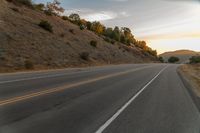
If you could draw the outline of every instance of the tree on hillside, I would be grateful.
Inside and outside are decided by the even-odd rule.
[[[87,20],[86,25],[87,29],[90,30],[91,30],[92,26],[92,23],[88,21]]]
[[[126,39],[124,35],[122,34],[120,37],[120,42],[124,44],[126,44]]]
[[[153,50],[149,47],[146,48],[149,49],[145,51],[152,55],[156,57],[157,57],[157,51],[155,50]]]
[[[105,27],[104,25],[97,21],[91,22],[87,21],[83,19],[81,19],[79,15],[75,13],[74,13],[69,16],[69,20],[73,23],[79,26],[81,30],[86,29],[90,30],[99,35],[103,35],[105,36],[105,40],[108,42],[114,43],[116,41],[120,42],[128,46],[135,46],[141,48],[141,51],[147,55],[151,55],[157,57],[157,51],[152,49],[149,47],[148,47],[146,42],[144,41],[137,41],[131,31],[130,28],[124,27],[120,28],[117,26],[116,25],[114,29],[109,27]]]
[[[169,63],[175,63],[179,61],[180,59],[177,57],[172,56],[172,58],[171,56],[168,60]]]
[[[200,56],[192,56],[190,59],[190,63],[192,64],[196,63],[200,63]]]
[[[71,21],[80,21],[80,16],[78,14],[74,13],[70,15],[69,18]]]
[[[112,36],[113,30],[112,28],[108,27],[107,29],[106,27],[104,34],[106,37],[113,38]]]
[[[113,39],[117,41],[120,41],[120,31],[119,27],[116,26],[113,31],[112,34]]]
[[[92,29],[91,27],[92,31],[93,31],[98,34],[103,34],[105,31],[105,26],[104,26],[99,22],[96,21],[92,23]]]
[[[50,14],[59,15],[65,11],[64,8],[63,9],[60,5],[60,2],[57,0],[52,1],[54,2],[48,2],[46,8],[46,12],[48,12]]]
[[[138,47],[142,49],[146,49],[147,46],[145,41],[137,41],[135,45]]]
[[[130,29],[126,27],[122,27],[121,30],[121,35],[122,37],[120,38],[124,39],[120,42],[125,42],[125,44],[130,45],[136,42],[135,38],[134,38],[133,34],[132,34]]]

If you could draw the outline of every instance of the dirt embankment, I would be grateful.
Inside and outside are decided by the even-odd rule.
[[[131,63],[140,63],[153,62],[157,60],[156,58],[136,47],[128,47],[123,44],[117,42],[114,44],[109,43],[104,40],[102,36],[99,36],[92,32],[87,30],[82,30],[77,26],[56,16],[46,16],[43,12],[27,8],[24,6],[17,6],[7,2],[3,0],[0,0],[0,72],[19,71],[29,69],[52,69],[57,68],[76,67],[96,65],[114,64]],[[42,20],[48,21],[53,27],[53,34],[47,31],[38,26],[41,21]],[[89,44],[92,40],[97,42],[97,46],[95,47]]]

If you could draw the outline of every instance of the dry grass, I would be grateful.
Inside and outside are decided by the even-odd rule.
[[[192,85],[193,87],[194,85],[194,89],[196,90],[194,90],[199,97],[200,97],[200,64],[194,64],[192,65],[182,65],[180,68],[180,69]]]

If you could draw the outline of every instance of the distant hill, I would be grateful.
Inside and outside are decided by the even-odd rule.
[[[135,46],[127,46],[119,42],[113,42],[115,43],[108,42],[104,36],[98,35],[93,32],[86,29],[81,31],[80,27],[66,20],[64,20],[57,16],[49,16],[45,14],[41,11],[32,9],[22,5],[18,6],[5,0],[0,0],[0,72],[21,70],[29,68],[40,69],[49,69],[56,68],[75,67],[110,64],[133,63],[141,63],[152,62],[157,61],[157,58],[139,48]],[[38,25],[42,20],[48,21],[53,28],[53,32],[46,31],[39,26]]]
[[[180,59],[179,63],[189,62],[187,61],[189,61],[189,57],[190,58],[193,56],[200,55],[200,52],[193,51],[189,50],[176,50],[178,51],[174,51],[166,52],[165,53],[158,55],[164,58],[164,59],[166,63],[171,56],[175,56],[179,58]]]

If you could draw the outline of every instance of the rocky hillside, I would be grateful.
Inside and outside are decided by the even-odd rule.
[[[200,52],[197,52],[189,50],[180,50],[176,51],[166,52],[160,55],[159,56],[163,57],[166,63],[170,57],[173,56],[178,57],[180,59],[179,63],[189,62],[189,59],[193,56],[195,56],[200,55]]]
[[[49,16],[40,11],[32,9],[22,5],[16,5],[11,2],[11,3],[4,0],[0,0],[0,68],[0,72],[13,71],[29,69],[50,69],[55,68],[76,67],[95,65],[115,64],[128,63],[134,63],[153,62],[157,60],[157,58],[145,52],[141,49],[137,47],[131,46],[126,46],[118,42],[112,44],[105,41],[102,36],[99,36],[92,32],[87,30],[80,30],[80,27],[77,26],[56,16]],[[38,25],[42,20],[47,21],[51,24],[53,28],[53,32],[46,31]],[[96,42],[95,46],[90,42]]]

